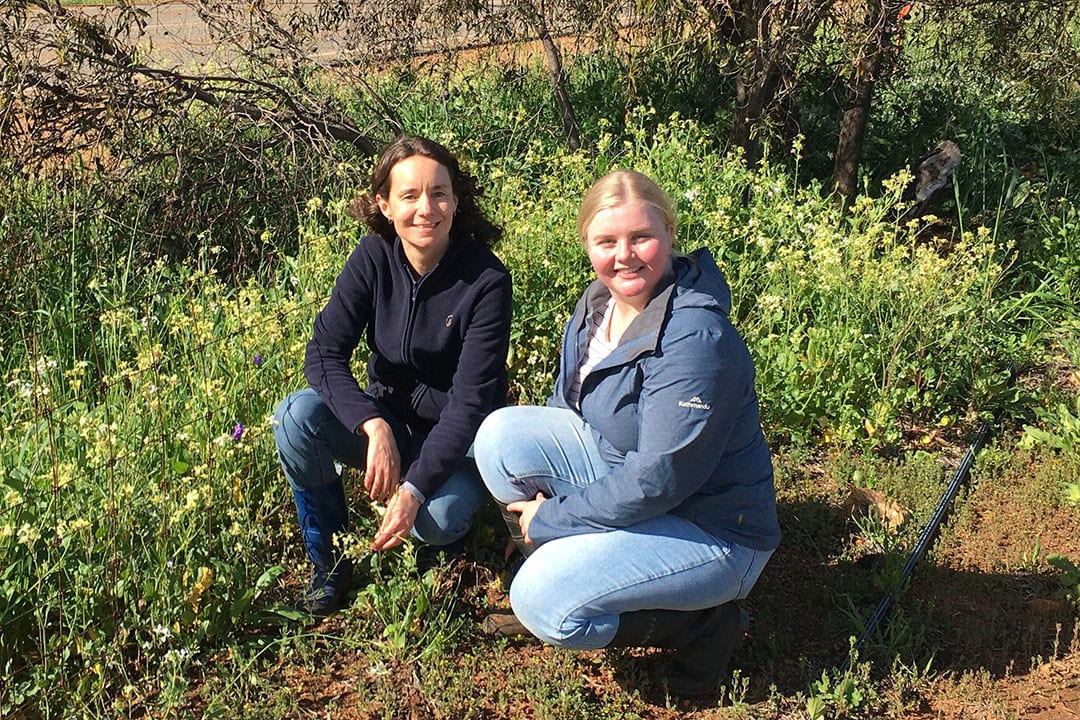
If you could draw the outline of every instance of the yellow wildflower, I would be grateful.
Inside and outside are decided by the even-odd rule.
[[[35,543],[40,537],[40,532],[35,528],[29,525],[29,523],[24,523],[19,529],[17,535],[17,541],[21,544],[29,546]]]
[[[213,584],[213,571],[208,567],[204,566],[200,566],[198,573],[198,578],[193,586],[189,598],[189,602],[194,612],[198,614],[201,599],[206,592]]]

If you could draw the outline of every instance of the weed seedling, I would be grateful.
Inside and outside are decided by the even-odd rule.
[[[1052,552],[1047,558],[1047,562],[1061,573],[1058,577],[1059,592],[1063,599],[1070,603],[1075,610],[1080,610],[1080,567],[1068,557]]]

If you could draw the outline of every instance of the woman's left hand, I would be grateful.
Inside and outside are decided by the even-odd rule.
[[[418,511],[421,505],[420,501],[406,488],[400,487],[390,501],[380,526],[373,540],[371,547],[372,551],[382,551],[398,546],[407,538],[407,534],[413,528]]]
[[[518,501],[507,504],[507,509],[512,512],[520,513],[520,518],[519,522],[524,538],[527,543],[532,543],[528,530],[532,520],[541,505],[547,498],[542,492],[538,492],[535,498],[529,501]]]

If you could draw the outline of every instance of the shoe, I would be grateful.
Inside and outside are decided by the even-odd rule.
[[[348,516],[343,483],[339,480],[325,485],[308,489],[292,488],[300,528],[306,552],[313,566],[313,573],[307,588],[296,604],[297,608],[316,617],[324,617],[340,609],[344,604],[352,579],[352,566],[350,561],[341,557],[333,542],[334,535],[347,532]]]
[[[520,622],[512,610],[494,610],[485,617],[481,626],[483,632],[488,635],[512,638],[531,637],[532,633]]]
[[[695,700],[715,697],[722,682],[727,679],[729,661],[744,637],[749,621],[749,615],[733,601],[719,606],[696,611],[646,610],[620,614],[620,626],[609,647],[653,647],[674,649],[674,656],[664,665],[662,681],[670,695]]]
[[[667,690],[671,695],[683,698],[694,699],[714,697],[722,684],[728,680],[730,659],[741,645],[749,625],[749,616],[746,610],[731,602],[713,609],[703,620],[699,627],[700,637],[688,646],[677,650],[673,659],[666,665],[664,672]]]
[[[342,560],[331,574],[318,570],[314,571],[307,587],[296,603],[296,608],[316,618],[325,618],[346,606],[352,578],[352,566],[350,560]]]

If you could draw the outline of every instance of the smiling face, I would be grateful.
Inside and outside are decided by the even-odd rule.
[[[625,303],[640,311],[648,302],[669,264],[673,245],[673,228],[665,223],[658,210],[650,205],[630,201],[597,211],[585,230],[584,242],[592,267],[603,284],[608,288],[616,302]]]
[[[389,188],[385,197],[377,193],[376,200],[383,215],[392,222],[397,234],[401,239],[405,253],[411,265],[420,275],[428,272],[440,261],[448,246],[450,230],[458,201],[453,191],[449,170],[434,159],[421,155],[414,155],[401,160],[391,167]]]

